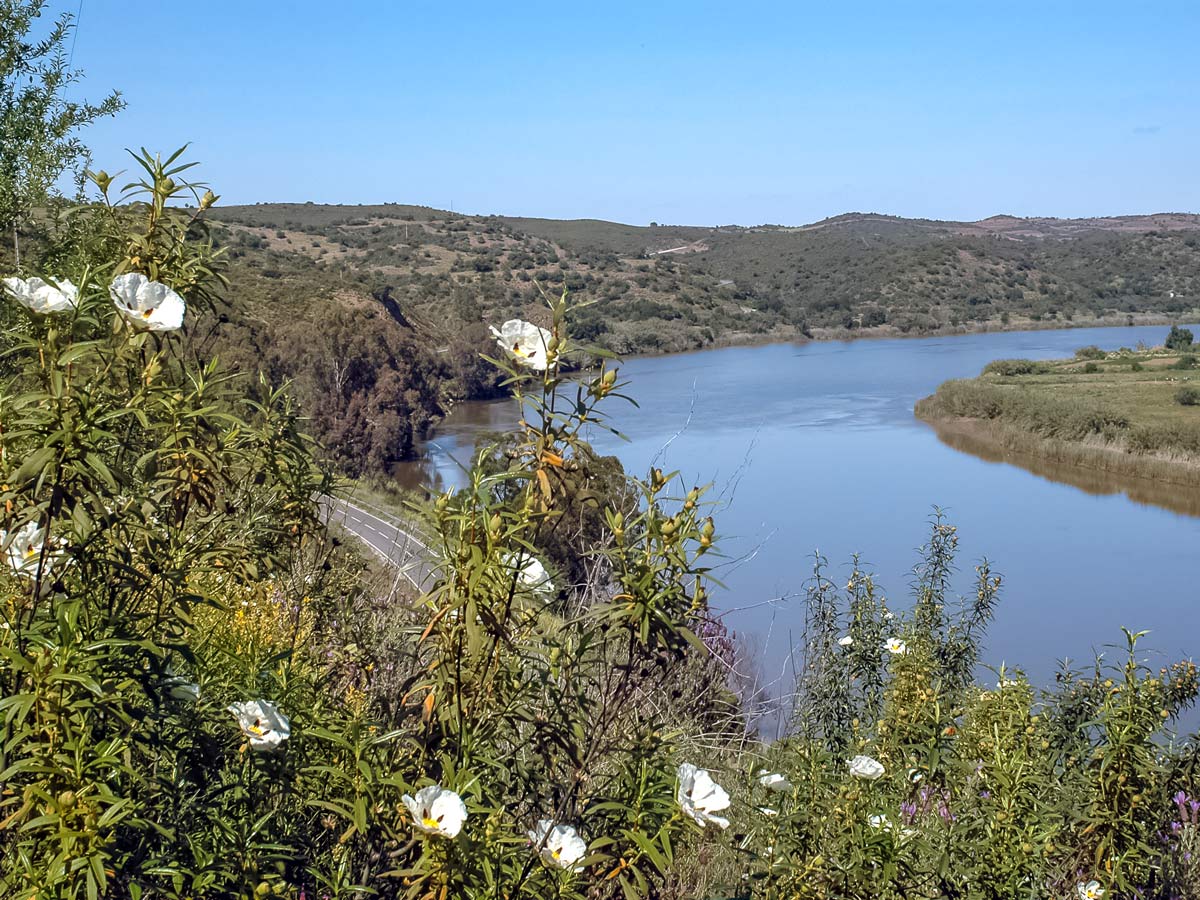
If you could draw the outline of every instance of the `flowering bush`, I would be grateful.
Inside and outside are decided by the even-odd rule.
[[[234,378],[213,362],[188,365],[188,326],[220,289],[219,254],[204,235],[203,213],[216,198],[181,178],[186,165],[139,154],[143,177],[111,200],[112,178],[95,175],[102,202],[77,212],[70,230],[47,248],[40,275],[4,277],[2,289],[23,323],[6,337],[10,378],[0,390],[0,896],[7,898],[493,898],[831,898],[1194,897],[1200,877],[1196,753],[1163,737],[1199,690],[1193,663],[1148,669],[1132,632],[1120,663],[1061,673],[1054,691],[1036,691],[1019,671],[1000,670],[994,688],[977,683],[983,641],[1002,582],[983,562],[968,601],[950,600],[958,532],[938,515],[915,573],[913,603],[895,611],[857,562],[843,590],[819,560],[807,593],[801,670],[786,736],[768,745],[753,738],[733,686],[740,674],[736,642],[707,606],[716,529],[702,489],[654,468],[643,482],[600,469],[586,438],[625,387],[606,356],[598,372],[567,377],[573,353],[565,297],[551,300],[544,327],[512,319],[496,331],[499,366],[523,408],[515,441],[482,451],[465,490],[440,496],[428,511],[435,584],[416,598],[378,590],[322,522],[320,499],[330,489],[284,391]]]
[[[745,840],[751,897],[806,897],[1181,897],[1191,890],[1192,801],[1178,787],[1193,784],[1194,748],[1167,745],[1162,730],[1197,697],[1197,667],[1188,661],[1154,671],[1142,663],[1136,634],[1128,633],[1123,662],[1085,672],[1062,670],[1056,691],[1037,692],[1018,672],[1001,669],[995,687],[979,686],[970,676],[1001,582],[985,562],[978,567],[975,596],[953,613],[947,592],[957,541],[957,531],[938,516],[916,572],[914,605],[908,614],[892,613],[872,577],[855,568],[842,597],[819,565],[808,593],[808,656],[798,688],[793,733],[763,751],[764,764],[792,787],[770,796],[751,782],[751,815]]]
[[[534,550],[560,518],[566,487],[587,457],[584,427],[601,421],[598,404],[620,389],[612,368],[573,387],[560,374],[571,347],[562,299],[553,305],[551,329],[506,323],[501,364],[526,408],[524,433],[510,469],[477,474],[471,490],[439,499],[433,520],[442,553],[436,587],[418,602],[384,608],[322,526],[319,499],[328,489],[284,392],[240,382],[210,361],[196,370],[185,363],[188,324],[220,288],[219,253],[204,236],[203,213],[216,198],[182,178],[186,165],[141,154],[142,177],[110,200],[114,179],[98,173],[101,203],[81,210],[41,262],[51,274],[4,279],[6,300],[28,310],[20,332],[9,336],[14,377],[0,396],[4,558],[9,562],[0,608],[0,781],[0,894],[7,897],[526,896],[640,895],[662,886],[691,819],[717,822],[728,797],[707,773],[694,769],[676,804],[676,774],[693,710],[705,709],[706,693],[679,705],[679,672],[708,659],[705,645],[690,629],[707,616],[704,557],[715,539],[697,488],[670,500],[671,477],[658,472],[628,488],[633,501],[601,509],[608,538],[587,557],[585,583],[564,583]]]

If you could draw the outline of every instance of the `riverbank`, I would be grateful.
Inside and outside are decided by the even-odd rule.
[[[971,443],[969,451],[986,457],[979,449],[988,446],[992,455],[1015,454],[1061,467],[1068,466],[1169,485],[1200,486],[1200,374],[1194,354],[1152,351],[1085,354],[1069,361],[1002,361],[988,365],[978,378],[949,381],[914,406],[915,417],[933,425],[945,443]],[[1055,480],[1079,481],[1057,474]]]
[[[1159,326],[1168,327],[1181,321],[1189,321],[1200,318],[1200,309],[1181,316],[1166,316],[1148,313],[1139,313],[1094,317],[1076,317],[1068,321],[1010,317],[1008,321],[997,319],[951,325],[919,332],[905,331],[886,324],[867,328],[811,328],[812,340],[852,341],[866,339],[914,339],[979,334],[1028,332],[1072,329]]]
[[[1149,313],[1139,313],[1094,317],[1076,317],[1069,321],[1011,317],[1007,322],[1000,318],[952,325],[921,331],[905,331],[889,324],[864,328],[814,327],[806,334],[794,329],[788,332],[778,330],[764,333],[734,332],[724,334],[711,341],[688,348],[641,352],[619,355],[619,359],[658,358],[722,349],[822,342],[847,342],[902,339],[907,340],[974,335],[1111,328],[1170,326],[1179,322],[1200,320],[1200,308],[1181,316],[1166,316]]]

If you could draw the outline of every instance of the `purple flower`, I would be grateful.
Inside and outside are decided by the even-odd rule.
[[[991,795],[990,791],[985,790],[981,791],[979,795],[981,799],[987,800],[991,799]]]

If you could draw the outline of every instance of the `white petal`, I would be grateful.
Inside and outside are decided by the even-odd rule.
[[[150,280],[140,273],[127,273],[113,279],[110,285],[110,295],[119,313],[137,329],[157,331],[172,331],[181,327],[187,305],[181,296],[164,284]]]
[[[850,771],[854,776],[871,780],[877,779],[883,775],[885,770],[883,765],[875,759],[865,755],[859,755],[848,761]]]
[[[20,303],[33,312],[40,314],[51,314],[69,311],[76,307],[78,290],[69,280],[46,280],[33,276],[28,281],[13,277],[3,279],[4,288]]]
[[[538,371],[544,371],[547,366],[547,350],[552,337],[551,332],[519,319],[505,321],[499,330],[490,325],[492,332],[501,348],[520,365]]]
[[[406,796],[402,798],[412,817],[414,826],[419,830],[430,835],[453,838],[460,832],[467,815],[465,805],[458,794],[438,785],[430,785],[418,791],[415,798]]]
[[[782,792],[793,790],[793,785],[785,775],[778,773],[771,773],[759,776],[759,783],[767,789]]]

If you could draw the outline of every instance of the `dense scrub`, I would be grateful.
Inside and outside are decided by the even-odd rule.
[[[524,408],[517,437],[484,455],[467,489],[433,503],[427,528],[439,569],[431,592],[407,598],[379,585],[321,524],[316,497],[328,487],[286,394],[261,386],[256,402],[213,365],[193,369],[181,327],[218,277],[212,246],[197,240],[199,219],[159,201],[185,189],[177,170],[146,156],[145,205],[114,204],[49,257],[55,277],[4,282],[19,324],[6,355],[13,373],[0,399],[4,495],[0,670],[4,716],[0,761],[0,888],[8,898],[496,897],[825,898],[1196,897],[1200,808],[1194,750],[1164,741],[1165,729],[1196,700],[1199,675],[1190,661],[1149,669],[1133,633],[1120,660],[1063,672],[1048,692],[1003,669],[994,688],[977,682],[1002,581],[985,561],[966,600],[951,596],[958,532],[938,516],[916,568],[911,603],[891,603],[857,564],[844,589],[832,583],[821,560],[808,585],[791,726],[769,745],[754,736],[750,662],[708,607],[717,530],[703,490],[657,470],[633,480],[593,456],[584,433],[626,389],[613,367],[567,384],[561,362],[575,353],[564,296],[549,307],[550,330],[519,322],[506,326],[498,368]]]
[[[1115,451],[1135,457],[1148,456],[1185,463],[1200,460],[1200,420],[1190,408],[1194,359],[1190,354],[1125,351],[1097,356],[1087,347],[1084,356],[1068,361],[999,360],[986,365],[980,378],[945,382],[935,394],[917,403],[916,415],[933,422],[962,418],[989,422],[1004,430],[1004,441],[1015,448],[1039,453],[1039,440]],[[1029,438],[1022,449],[1021,434]],[[1136,470],[1136,458],[1129,463]]]
[[[588,883],[632,895],[663,885],[687,822],[674,798],[676,772],[691,738],[736,745],[745,734],[737,705],[723,684],[722,629],[708,619],[705,558],[715,539],[698,487],[672,498],[670,476],[622,482],[628,503],[595,502],[606,537],[591,540],[575,581],[534,554],[566,509],[563,497],[587,453],[580,428],[603,417],[596,406],[621,388],[612,369],[579,385],[577,402],[557,412],[561,358],[571,353],[562,300],[553,308],[554,347],[510,364],[505,375],[527,404],[516,466],[477,476],[470,492],[440,498],[430,524],[440,563],[436,587],[425,597],[401,597],[373,585],[321,525],[319,500],[328,487],[286,391],[246,387],[214,365],[191,366],[184,327],[219,282],[219,255],[200,236],[207,197],[193,214],[172,203],[199,190],[182,179],[186,166],[145,155],[143,180],[110,201],[108,176],[94,175],[104,201],[45,257],[46,276],[6,277],[3,291],[19,322],[6,351],[13,373],[0,394],[4,571],[0,576],[0,893],[15,900],[97,897],[581,896]],[[696,773],[692,818],[719,809]]]
[[[1024,231],[991,233],[986,223],[944,223],[849,215],[814,227],[639,227],[592,221],[569,222],[460,214],[395,204],[334,208],[307,204],[264,204],[221,211],[232,247],[249,271],[292,283],[299,272],[336,272],[370,292],[389,287],[406,312],[446,312],[464,322],[532,314],[540,304],[537,284],[567,289],[589,304],[572,313],[578,334],[616,352],[660,352],[769,336],[781,340],[821,329],[919,334],[969,326],[1121,321],[1134,314],[1181,315],[1195,308],[1200,289],[1200,227],[1185,215],[1167,221],[1062,223],[1067,239],[1044,240],[1035,221]]]
[[[983,322],[1059,323],[1063,326],[1092,317],[1152,311],[1174,316],[1196,307],[1198,250],[1197,219],[1187,215],[1108,220],[1025,220],[1002,217],[970,223],[911,220],[871,214],[849,214],[799,228],[776,226],[702,228],[669,226],[639,227],[583,220],[570,222],[533,219],[503,219],[518,229],[577,250],[588,248],[620,253],[686,248],[674,256],[683,267],[730,281],[750,299],[749,305],[782,321],[851,331],[887,325],[897,333],[919,333]]]

